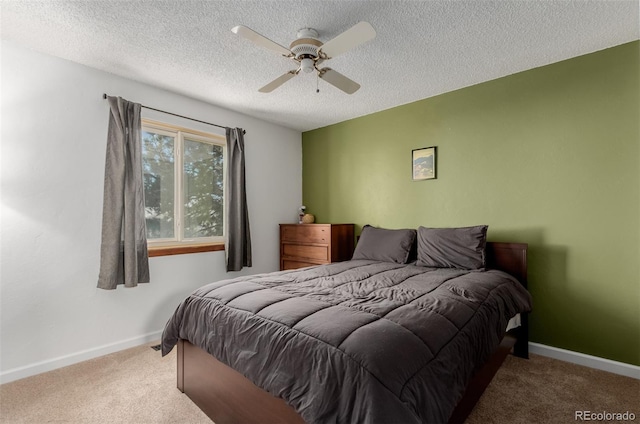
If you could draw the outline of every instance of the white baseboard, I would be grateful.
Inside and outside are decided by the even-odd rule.
[[[105,355],[126,349],[134,347],[160,339],[162,331],[157,331],[136,337],[90,349],[40,362],[21,367],[8,370],[0,373],[0,384],[6,383],[60,368]]]
[[[6,383],[49,371],[126,349],[134,347],[160,339],[162,331],[157,331],[118,342],[79,352],[5,371],[0,373],[0,384]],[[640,367],[589,355],[536,343],[529,341],[529,352],[540,355],[625,376],[640,380]]]
[[[602,358],[581,353],[562,349],[532,342],[529,342],[529,352],[532,353],[584,366],[617,374],[637,379],[640,379],[640,367],[633,365]]]

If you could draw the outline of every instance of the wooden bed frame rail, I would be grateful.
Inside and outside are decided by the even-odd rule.
[[[527,256],[528,244],[521,243],[488,242],[486,247],[487,261],[487,267],[489,268],[502,270],[515,277],[525,289],[528,289],[528,282],[527,278],[528,270]],[[515,346],[513,348],[513,352],[515,356],[528,359],[529,355],[528,346],[529,336],[528,313],[521,313],[521,326],[513,330],[512,333],[516,338]]]
[[[241,374],[222,363],[201,349],[184,340],[178,340],[178,360],[177,387],[184,393],[208,416],[217,424],[267,424],[271,423],[286,424],[299,424],[304,422],[298,413],[282,399],[276,397],[255,385]],[[449,423],[454,424],[463,423],[468,416],[508,354],[512,352],[517,356],[528,358],[528,323],[527,314],[521,314],[522,326],[506,335],[489,360],[475,375],[467,387],[464,395],[451,416]],[[506,271],[517,279],[527,288],[527,244],[489,242],[487,246],[487,267]]]

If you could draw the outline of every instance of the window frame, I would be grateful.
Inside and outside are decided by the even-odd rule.
[[[152,132],[172,137],[174,137],[174,238],[147,239],[149,257],[224,250],[224,241],[227,228],[225,212],[226,208],[226,194],[227,154],[226,139],[222,136],[164,122],[142,118],[141,132]],[[223,235],[214,237],[188,238],[184,237],[184,171],[184,151],[185,139],[221,147],[223,156]]]

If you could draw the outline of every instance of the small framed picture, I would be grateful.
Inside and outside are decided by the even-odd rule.
[[[415,181],[422,180],[435,179],[437,178],[436,167],[436,156],[437,146],[428,147],[412,150],[412,179]]]

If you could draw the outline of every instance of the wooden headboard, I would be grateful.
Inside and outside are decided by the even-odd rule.
[[[504,271],[517,278],[524,287],[527,288],[527,253],[528,245],[523,243],[487,242],[486,248],[487,260],[487,267]]]

